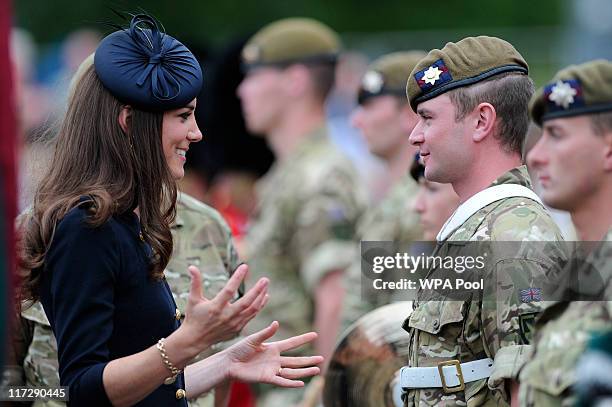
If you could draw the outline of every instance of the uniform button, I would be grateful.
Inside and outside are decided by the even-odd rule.
[[[438,321],[437,319],[433,321],[433,325],[434,329],[437,329],[439,326],[439,319]]]
[[[180,320],[181,318],[181,312],[177,307],[175,311],[175,316],[176,320]]]
[[[178,389],[176,392],[176,399],[182,399],[184,398],[186,394],[184,389]]]

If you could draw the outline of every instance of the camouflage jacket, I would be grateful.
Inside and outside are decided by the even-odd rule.
[[[304,140],[288,158],[275,164],[257,186],[258,204],[245,239],[245,248],[250,269],[254,280],[266,276],[270,278],[270,301],[248,327],[253,330],[261,329],[274,320],[279,320],[280,328],[277,337],[285,338],[312,330],[314,317],[313,295],[318,282],[328,273],[346,266],[354,254],[354,236],[357,223],[366,203],[365,193],[360,187],[356,173],[349,160],[334,147],[328,139],[326,128],[320,128]]]
[[[510,400],[503,383],[508,379],[515,379],[528,345],[533,320],[542,307],[542,302],[535,298],[524,298],[519,291],[534,287],[535,281],[548,274],[565,256],[564,247],[556,243],[562,239],[562,234],[543,206],[534,200],[518,196],[502,198],[491,203],[479,203],[478,193],[457,208],[457,213],[466,205],[475,205],[477,210],[456,228],[448,230],[442,241],[438,241],[434,256],[452,256],[473,255],[474,251],[488,254],[479,275],[485,283],[481,292],[462,300],[451,300],[447,297],[432,295],[431,291],[419,290],[411,314],[403,326],[410,334],[409,366],[418,367],[436,366],[442,361],[457,360],[462,363],[487,358],[494,360],[490,378],[466,383],[463,391],[446,394],[442,388],[422,389],[411,389],[406,396],[406,406],[456,405],[460,406],[507,405]],[[531,188],[529,176],[524,165],[502,175],[492,185],[516,184]],[[512,253],[498,252],[494,242],[515,241],[518,252]],[[533,241],[551,241],[549,251],[531,249]],[[427,278],[435,278],[443,272],[439,269],[429,269]]]
[[[589,340],[598,334],[608,332],[612,327],[612,291],[612,228],[605,238],[605,243],[588,256],[586,264],[603,277],[604,298],[609,301],[560,301],[547,308],[536,321],[536,333],[531,357],[520,372],[520,387],[519,398],[521,406],[551,407],[556,406],[576,406],[576,394],[572,387],[577,381],[576,368]],[[583,280],[587,271],[584,267],[576,271]],[[567,274],[572,270],[566,269]],[[583,287],[588,289],[593,287]]]
[[[421,233],[418,216],[412,207],[418,186],[410,175],[406,175],[396,183],[379,204],[368,210],[363,216],[359,223],[356,236],[359,241],[393,241],[402,244],[408,244],[421,238]],[[362,285],[361,278],[361,261],[359,242],[355,248],[355,253],[351,263],[347,268],[345,283],[346,288],[342,316],[342,326],[343,330],[360,317],[373,310],[392,301],[393,297],[390,292],[372,289],[364,292],[357,287],[371,287],[371,285]]]
[[[176,221],[172,228],[174,247],[171,259],[165,271],[166,277],[178,307],[183,314],[190,286],[190,276],[187,270],[188,265],[197,265],[202,273],[204,295],[210,298],[219,291],[239,264],[237,253],[233,245],[229,228],[220,215],[213,209],[185,194],[180,193],[177,202],[177,214]],[[17,366],[11,366],[3,375],[15,385],[23,384],[25,374],[25,386],[59,386],[57,351],[57,343],[40,302],[35,304],[22,311],[20,328],[13,336],[13,356],[17,362],[23,359],[23,369]],[[37,401],[34,405],[47,407],[65,405],[62,403]],[[190,401],[190,405],[212,405],[212,400],[204,402],[198,398],[197,402]],[[206,356],[213,351],[200,356]]]

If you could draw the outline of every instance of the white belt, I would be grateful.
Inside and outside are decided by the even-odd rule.
[[[461,363],[457,360],[452,360],[441,362],[436,366],[432,367],[402,367],[400,370],[400,387],[405,389],[426,388],[443,388],[445,393],[451,393],[464,390],[465,384],[471,382],[482,379],[487,378],[491,375],[493,363],[493,359],[488,358],[469,362]]]

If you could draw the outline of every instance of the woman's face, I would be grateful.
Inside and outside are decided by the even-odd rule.
[[[186,161],[186,154],[190,144],[201,140],[202,136],[195,119],[194,111],[196,106],[196,98],[192,102],[181,108],[164,112],[162,131],[162,145],[167,164],[174,179],[179,180],[184,176],[184,165]]]
[[[420,220],[425,240],[433,241],[446,221],[452,214],[459,205],[459,199],[451,185],[428,181],[423,176],[419,180],[419,189],[414,202],[414,209],[420,216]]]

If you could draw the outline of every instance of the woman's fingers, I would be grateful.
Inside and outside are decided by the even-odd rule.
[[[235,295],[242,282],[247,274],[248,268],[245,264],[241,264],[236,270],[220,292],[216,296],[213,301],[224,305],[234,298]]]
[[[296,348],[312,341],[317,338],[317,334],[314,332],[311,332],[300,335],[283,340],[273,343],[278,347],[281,353],[282,352]]]
[[[240,317],[245,319],[245,321],[249,321],[264,307],[267,302],[268,295],[266,291],[262,291],[255,301],[240,313]]]
[[[277,321],[274,321],[267,327],[253,334],[248,336],[247,338],[252,344],[257,345],[261,345],[265,341],[270,338],[275,334],[278,329],[279,325]]]
[[[283,356],[281,359],[281,364],[283,367],[294,368],[299,368],[307,366],[312,366],[317,365],[323,362],[324,358],[321,356],[296,357],[295,357]]]
[[[233,304],[236,307],[240,309],[245,309],[249,307],[262,293],[267,293],[267,289],[270,281],[266,278],[261,278],[245,295]]]
[[[278,376],[275,376],[271,379],[270,383],[280,387],[291,388],[295,388],[304,387],[304,382],[298,380],[294,380],[286,379],[282,377]]]
[[[199,301],[203,298],[201,276],[199,269],[195,266],[188,266],[188,270],[191,276],[191,282],[189,296],[189,300],[195,303]]]
[[[319,367],[299,368],[294,369],[292,368],[287,368],[283,367],[281,373],[281,377],[289,379],[298,379],[317,375],[321,372]]]

